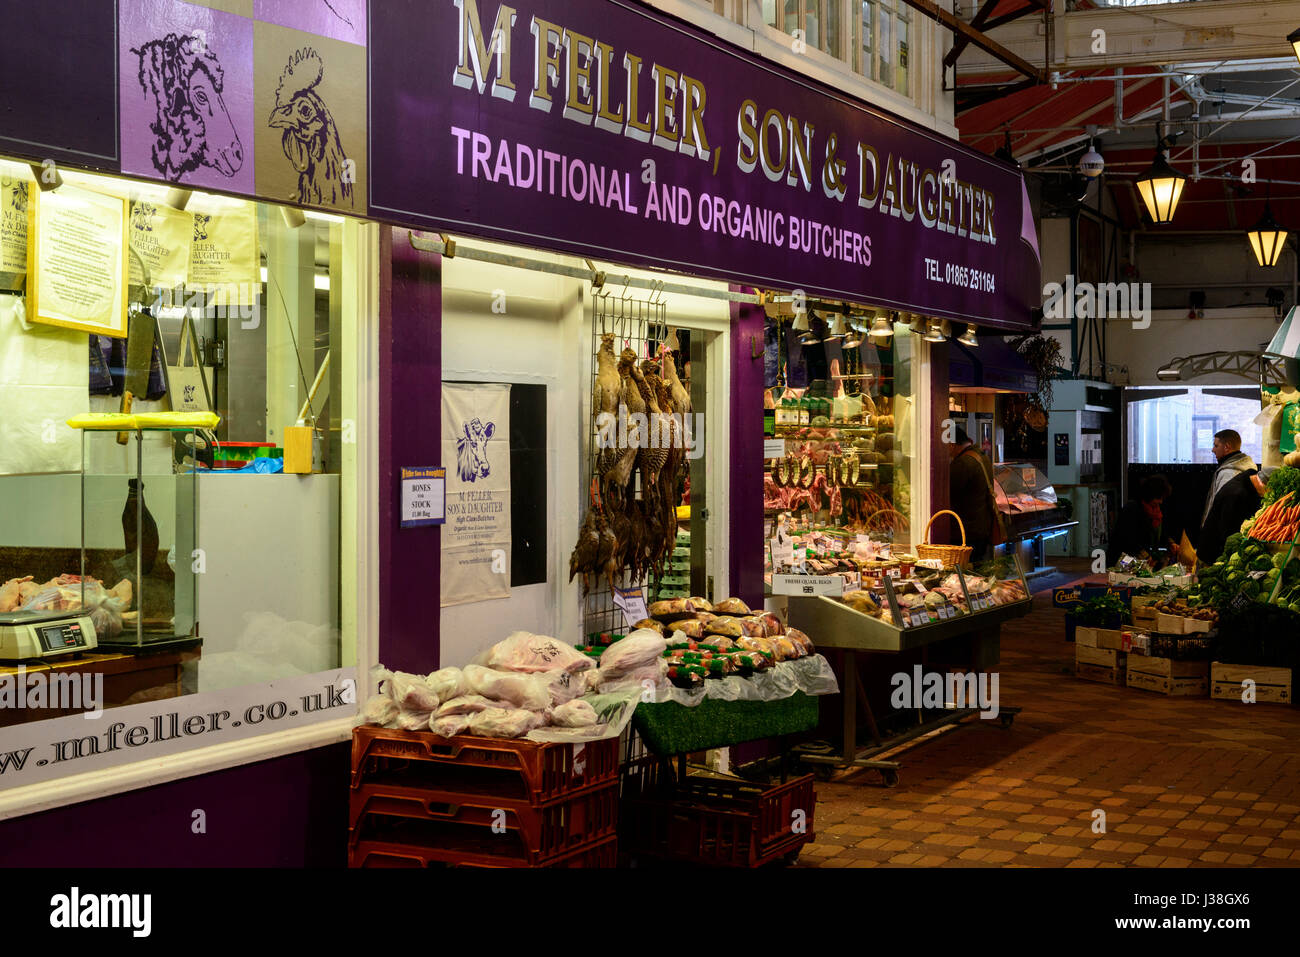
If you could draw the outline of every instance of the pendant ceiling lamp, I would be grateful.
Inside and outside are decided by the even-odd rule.
[[[791,328],[793,332],[800,333],[805,333],[809,331],[808,313],[804,310],[797,310]]]
[[[864,340],[865,327],[861,326],[856,320],[849,323],[850,328],[842,344],[843,348],[849,350],[856,349],[861,346]]]
[[[1267,202],[1263,216],[1246,234],[1256,261],[1263,267],[1273,267],[1277,265],[1285,245],[1288,233],[1273,217],[1270,206]]]
[[[894,333],[892,324],[887,314],[883,312],[877,312],[872,321],[869,333],[870,338],[880,341],[891,338]]]
[[[925,341],[933,343],[941,343],[946,341],[946,336],[943,327],[942,320],[936,319],[932,319],[927,322],[926,331],[922,337]]]
[[[831,323],[829,339],[844,338],[849,333],[845,319],[842,315],[837,315]]]
[[[1136,186],[1151,219],[1158,224],[1167,224],[1173,219],[1187,179],[1169,165],[1162,148],[1158,144],[1155,159],[1151,167],[1136,180]]]
[[[959,337],[958,341],[966,346],[973,347],[978,347],[979,343],[976,335],[977,327],[973,324],[968,324],[965,332]]]

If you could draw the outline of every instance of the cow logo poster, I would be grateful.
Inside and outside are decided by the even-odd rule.
[[[442,460],[446,465],[446,515],[441,544],[441,604],[445,606],[510,596],[511,505],[510,458],[510,385],[497,383],[444,383],[442,395]]]
[[[145,0],[121,5],[119,39],[122,171],[185,185],[248,193],[254,192],[253,20],[178,0]]]

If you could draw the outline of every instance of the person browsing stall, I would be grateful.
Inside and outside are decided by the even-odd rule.
[[[959,515],[965,530],[967,544],[972,548],[971,561],[980,561],[990,557],[994,526],[996,521],[992,466],[982,452],[974,446],[966,431],[958,426],[955,432],[955,441],[948,446],[951,459],[949,474],[951,509]]]
[[[1198,561],[1204,564],[1212,563],[1220,557],[1227,537],[1240,530],[1240,525],[1260,508],[1260,492],[1256,480],[1258,469],[1249,455],[1241,451],[1241,436],[1236,430],[1226,429],[1215,434],[1212,449],[1218,464],[1213,476],[1201,518],[1199,534],[1195,543]]]
[[[1163,565],[1161,552],[1168,548],[1171,554],[1177,552],[1177,546],[1167,533],[1165,519],[1162,509],[1163,503],[1172,493],[1172,487],[1164,475],[1151,475],[1140,482],[1137,498],[1131,501],[1120,510],[1110,540],[1110,553],[1107,559],[1112,566],[1124,555],[1146,559],[1154,568]]]

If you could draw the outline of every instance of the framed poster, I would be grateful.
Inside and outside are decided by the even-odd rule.
[[[27,296],[28,318],[32,321],[76,329],[90,333],[125,338],[127,334],[128,251],[127,199],[65,184],[53,191],[28,190],[28,229],[29,243]]]

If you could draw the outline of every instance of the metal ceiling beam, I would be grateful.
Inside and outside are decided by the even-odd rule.
[[[988,20],[993,10],[1001,0],[984,0],[983,4],[970,21],[970,26],[978,30],[985,29]],[[963,36],[954,36],[954,44],[952,48],[945,56],[942,64],[945,69],[952,67],[970,41]]]
[[[956,17],[951,13],[939,7],[931,0],[904,0],[908,5],[951,30],[955,36],[965,36],[968,41],[1025,76],[1035,79],[1039,84],[1046,81],[1046,72],[988,37],[982,32]]]

